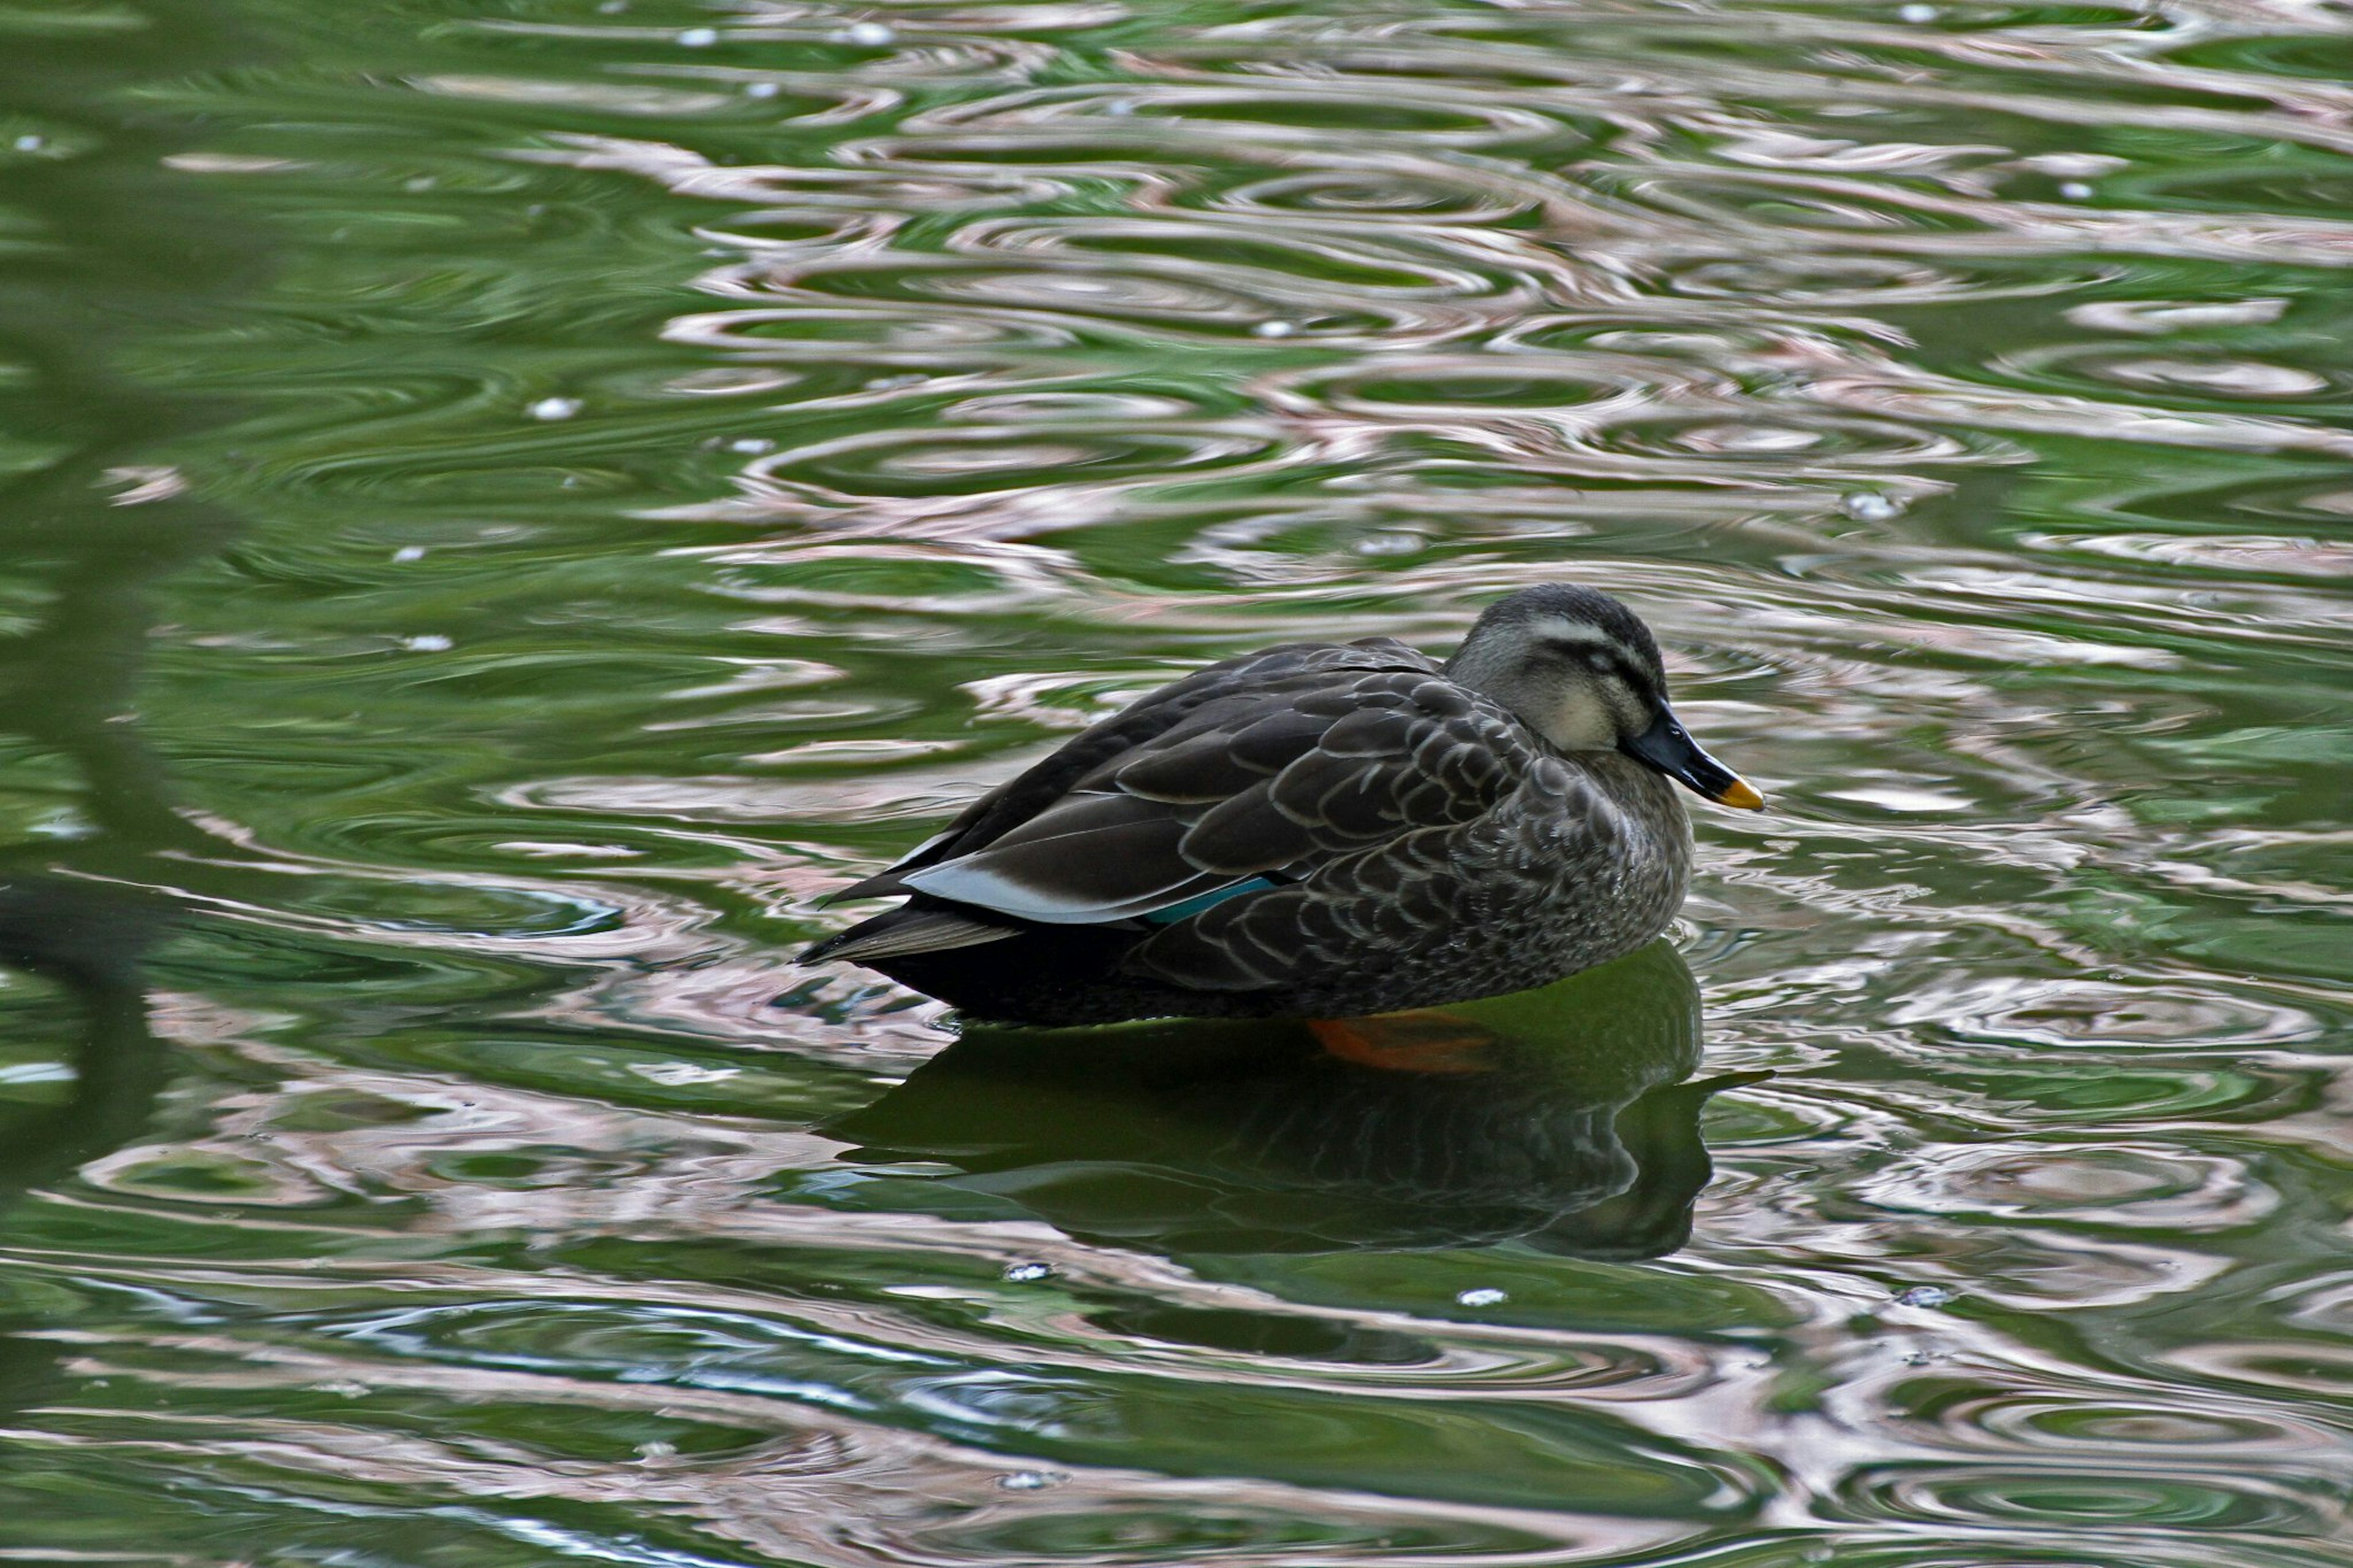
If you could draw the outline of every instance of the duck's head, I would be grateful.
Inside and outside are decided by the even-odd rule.
[[[1651,633],[1624,605],[1606,594],[1582,587],[1549,584],[1521,591],[1493,605],[1480,617],[1445,668],[1451,679],[1496,700],[1563,752],[1620,751],[1720,805],[1761,810],[1764,799],[1755,788],[1705,752],[1686,732],[1668,703],[1662,661]]]

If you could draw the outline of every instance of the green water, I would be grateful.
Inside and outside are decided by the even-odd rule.
[[[287,1565],[1094,1563],[2294,1568],[2353,1563],[2353,1183],[2348,1172],[2347,662],[2353,591],[2353,14],[2326,5],[1195,4],[1076,0],[839,9],[767,0],[22,0],[0,16],[0,1562]],[[1507,1008],[1483,1057],[1409,1041],[1409,1071],[1348,1065],[1293,1030],[951,1040],[918,998],[786,955],[847,918],[815,899],[916,841],[972,791],[1188,665],[1287,637],[1389,633],[1440,648],[1501,592],[1553,576],[1617,590],[1661,633],[1693,731],[1774,799],[1762,817],[1698,808],[1703,868],[1671,952]]]

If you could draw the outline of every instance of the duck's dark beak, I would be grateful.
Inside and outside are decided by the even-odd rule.
[[[1621,750],[1655,770],[1681,783],[1712,802],[1739,809],[1762,810],[1766,800],[1755,787],[1704,751],[1689,735],[1672,711],[1662,705],[1654,722],[1641,734],[1622,743]]]

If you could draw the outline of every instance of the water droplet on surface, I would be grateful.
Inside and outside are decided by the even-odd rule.
[[[2081,181],[2067,181],[2060,184],[2057,188],[2059,195],[2065,199],[2078,201],[2089,199],[2094,193],[2092,185]]]
[[[16,151],[29,153],[40,151],[46,144],[44,138],[38,134],[27,133],[16,137],[12,144]]]
[[[1950,1292],[1942,1288],[1929,1285],[1909,1287],[1895,1295],[1897,1304],[1911,1307],[1932,1308],[1943,1306],[1952,1299]]]
[[[745,455],[759,455],[775,450],[776,443],[771,439],[756,437],[734,439],[727,444],[730,450]]]
[[[1051,1266],[1039,1262],[1023,1262],[1007,1266],[1003,1271],[1003,1278],[1009,1282],[1032,1282],[1049,1278],[1053,1272]]]
[[[685,29],[676,36],[677,44],[689,47],[706,47],[717,44],[720,36],[716,28],[705,26]]]
[[[420,634],[403,638],[401,646],[406,649],[421,652],[446,651],[453,647],[453,640],[447,636],[439,634]]]
[[[1864,492],[1849,496],[1841,501],[1841,510],[1849,516],[1857,520],[1876,521],[1893,519],[1902,511],[1902,506],[1892,498],[1874,493]]]
[[[526,411],[532,418],[550,422],[569,419],[581,411],[582,404],[577,398],[553,396],[535,401]]]
[[[1045,1489],[1056,1484],[1060,1478],[1049,1472],[1031,1470],[1022,1470],[1009,1473],[998,1478],[997,1484],[1002,1489],[1012,1491],[1030,1491]]]
[[[1923,25],[1936,20],[1939,13],[1936,7],[1932,5],[1915,3],[1902,5],[1897,12],[1900,19],[1909,24]]]
[[[765,100],[776,98],[780,92],[779,84],[768,81],[755,81],[746,85],[744,89],[745,96],[758,100]]]
[[[1267,339],[1277,339],[1290,336],[1297,330],[1292,322],[1281,321],[1266,321],[1259,323],[1252,328],[1253,335]]]
[[[852,25],[846,29],[845,37],[853,44],[871,47],[886,46],[895,41],[897,36],[894,28],[887,24],[872,21],[863,21]]]
[[[423,559],[427,552],[426,548],[418,545],[409,545],[401,547],[394,552],[391,558],[395,563],[412,563]]]
[[[1475,1308],[1499,1305],[1508,1300],[1508,1293],[1502,1289],[1493,1288],[1475,1288],[1460,1291],[1455,1298],[1458,1304]]]

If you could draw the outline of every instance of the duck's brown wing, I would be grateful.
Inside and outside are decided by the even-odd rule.
[[[1305,876],[1333,857],[1367,848],[1415,829],[1472,820],[1514,786],[1518,764],[1534,761],[1536,742],[1508,711],[1450,681],[1426,657],[1388,638],[1346,645],[1294,645],[1208,668],[1134,704],[978,802],[942,837],[852,892],[923,894],[927,906],[1050,925],[1181,919],[1190,906]]]
[[[881,871],[827,896],[826,902],[905,894],[905,875],[980,849],[1055,805],[1100,767],[1160,740],[1210,702],[1232,699],[1260,682],[1292,682],[1334,668],[1409,667],[1427,671],[1435,668],[1424,656],[1391,639],[1377,638],[1348,645],[1286,644],[1210,665],[1147,695],[1086,730],[1040,762],[976,798],[943,830]]]

